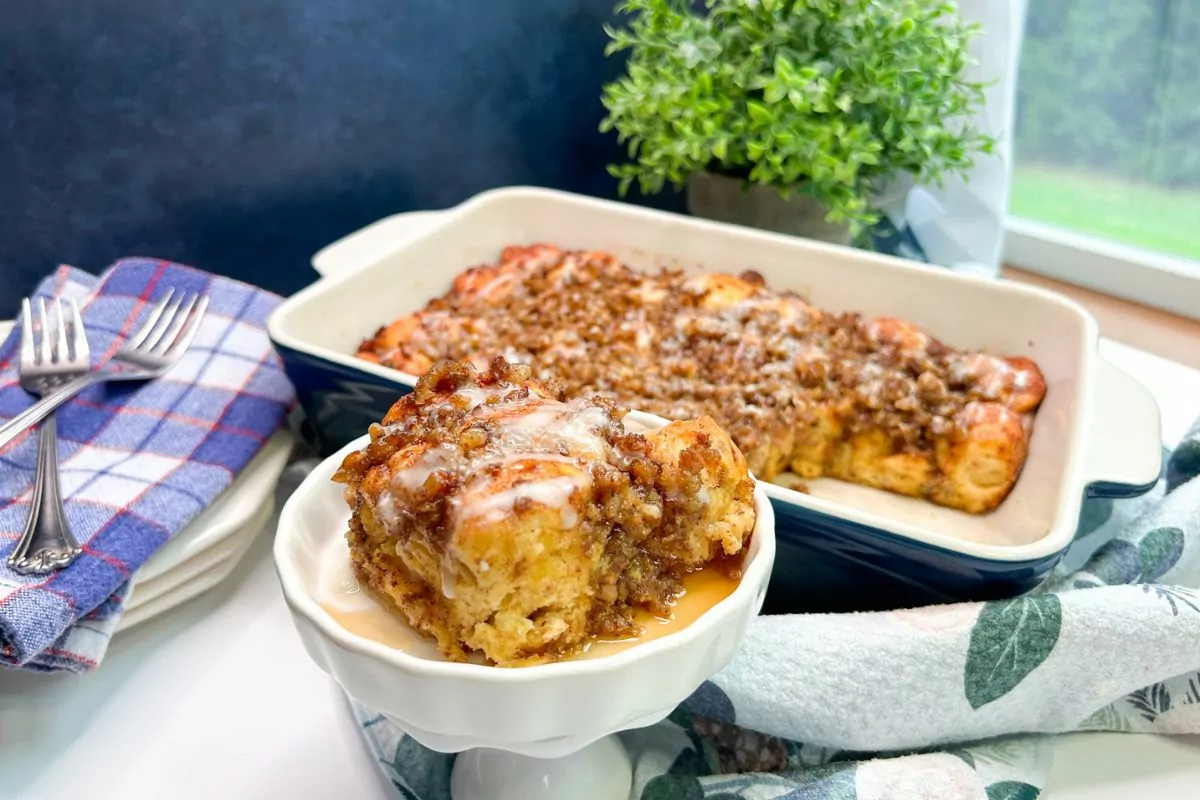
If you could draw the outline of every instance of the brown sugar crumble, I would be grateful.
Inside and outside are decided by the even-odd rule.
[[[1045,393],[1045,381],[1033,361],[955,350],[906,321],[820,311],[792,292],[771,292],[760,273],[687,275],[680,271],[636,273],[605,252],[564,250],[541,244],[505,248],[497,264],[474,267],[458,275],[450,292],[380,330],[359,348],[358,356],[419,376],[443,359],[470,360],[483,368],[496,356],[529,365],[535,378],[560,380],[569,397],[604,395],[622,404],[671,419],[692,419],[709,413],[744,452],[754,475],[772,481],[788,470],[801,478],[833,477],[925,499],[976,514],[996,507],[1010,491],[1023,465],[1035,412]]]

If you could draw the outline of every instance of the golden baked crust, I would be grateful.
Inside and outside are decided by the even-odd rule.
[[[793,293],[769,291],[758,274],[685,276],[674,270],[648,275],[632,272],[608,253],[564,250],[539,244],[505,248],[497,264],[470,268],[456,278],[451,292],[385,327],[358,349],[361,357],[419,375],[444,358],[469,359],[481,366],[497,356],[531,365],[537,378],[559,378],[574,397],[600,393],[626,405],[673,419],[693,419],[709,412],[742,450],[754,475],[772,481],[788,470],[803,478],[829,476],[912,496],[976,514],[993,509],[1010,493],[1024,463],[1034,414],[1047,389],[1041,373],[1031,360],[953,350],[905,320],[821,312]]]
[[[459,661],[478,651],[494,664],[512,666],[551,660],[575,653],[594,636],[626,638],[638,632],[632,616],[637,608],[667,615],[685,574],[710,564],[732,571],[754,528],[753,484],[743,456],[710,418],[675,423],[643,436],[624,431],[622,412],[606,399],[567,399],[561,390],[530,379],[528,368],[497,359],[491,372],[482,374],[465,362],[444,362],[422,376],[414,392],[398,400],[381,423],[371,426],[369,445],[347,457],[333,480],[343,483],[352,513],[347,540],[358,579],[405,616],[412,627],[436,639],[443,655]]]

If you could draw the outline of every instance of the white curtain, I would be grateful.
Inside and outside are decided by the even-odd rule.
[[[973,122],[982,131],[997,138],[994,156],[977,156],[975,166],[965,178],[947,178],[943,187],[906,185],[908,192],[894,190],[884,193],[894,199],[883,209],[898,229],[908,228],[931,262],[964,271],[993,275],[999,272],[1012,171],[1017,71],[1026,7],[1026,0],[957,0],[963,20],[981,25],[983,31],[972,43],[971,53],[978,63],[969,67],[968,78],[988,83],[985,104]]]

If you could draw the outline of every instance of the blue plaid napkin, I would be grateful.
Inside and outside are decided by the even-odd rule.
[[[85,672],[96,667],[120,618],[132,574],[156,551],[228,486],[284,419],[294,395],[265,331],[266,319],[280,299],[260,289],[170,262],[127,258],[98,277],[64,266],[39,286],[37,296],[75,297],[81,306],[94,366],[105,362],[130,333],[137,330],[151,305],[170,289],[207,294],[210,306],[190,350],[165,377],[148,383],[97,385],[58,410],[59,453],[67,516],[84,552],[71,566],[50,576],[21,576],[3,564],[28,519],[37,437],[31,431],[0,452],[0,665],[30,669]],[[0,420],[7,420],[34,401],[18,384],[19,325],[0,348]]]

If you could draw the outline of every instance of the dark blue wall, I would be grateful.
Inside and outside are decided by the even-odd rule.
[[[288,294],[315,278],[307,260],[317,248],[381,216],[407,209],[448,206],[488,187],[525,182],[611,197],[616,186],[603,167],[620,154],[612,138],[598,133],[600,85],[621,67],[602,55],[613,0],[213,0],[177,3],[160,0],[26,0],[6,4],[0,22],[0,292],[0,317],[12,316],[21,295],[59,261],[97,271],[119,256],[133,254],[165,257],[242,278]],[[678,207],[679,195],[666,195],[655,203]]]

